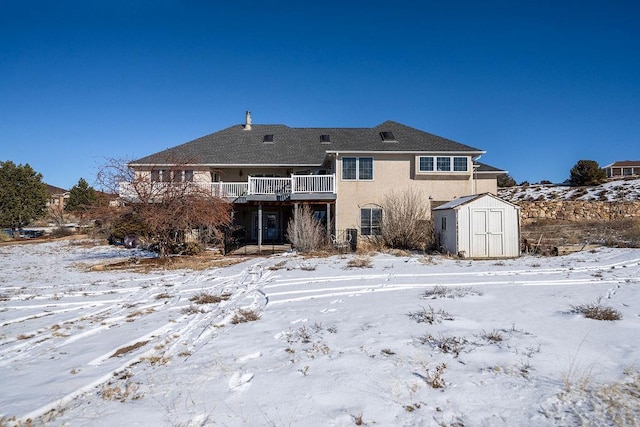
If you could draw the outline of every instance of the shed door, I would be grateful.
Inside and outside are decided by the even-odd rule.
[[[471,240],[470,257],[497,257],[504,256],[504,209],[494,208],[488,208],[484,209],[470,209],[471,221]]]

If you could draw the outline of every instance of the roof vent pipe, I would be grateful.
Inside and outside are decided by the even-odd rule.
[[[248,109],[246,112],[246,117],[245,121],[244,130],[251,130],[251,113]]]

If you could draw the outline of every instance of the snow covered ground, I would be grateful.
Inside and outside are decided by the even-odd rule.
[[[158,271],[146,274],[123,271],[91,271],[90,266],[128,258],[134,253],[122,248],[62,241],[0,247],[0,411],[1,425],[14,425],[31,418],[35,425],[215,425],[368,426],[630,425],[640,419],[640,405],[637,398],[640,386],[640,250],[604,248],[562,257],[545,258],[529,257],[499,261],[473,261],[431,256],[353,255],[309,259],[292,254],[250,259],[230,267],[196,271]],[[621,312],[622,321],[598,321],[572,312],[572,306],[597,302]],[[255,314],[259,320],[240,321]]]
[[[600,185],[587,187],[574,187],[563,185],[551,185],[535,184],[524,186],[517,186],[498,189],[498,195],[503,199],[514,202],[523,201],[562,200],[596,200],[613,202],[616,201],[640,201],[640,179],[629,179],[625,180],[619,180],[609,181]]]

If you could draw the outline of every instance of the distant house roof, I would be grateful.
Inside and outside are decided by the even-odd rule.
[[[440,210],[453,209],[481,198],[485,197],[489,197],[504,203],[510,205],[519,209],[517,205],[502,199],[490,193],[484,193],[480,194],[472,195],[460,197],[451,201],[441,205],[432,210]]]
[[[412,152],[419,153],[457,153],[469,155],[481,155],[484,151],[392,121],[387,121],[372,128],[293,128],[283,125],[236,125],[131,162],[131,166],[156,166],[189,164],[211,166],[321,166],[328,153]],[[484,164],[482,168],[492,168]]]
[[[46,183],[47,189],[47,191],[49,195],[60,194],[66,193],[69,191],[58,187],[47,184]]]
[[[622,161],[617,161],[608,165],[603,167],[604,170],[604,168],[617,167],[640,167],[640,161],[637,161],[626,160]]]

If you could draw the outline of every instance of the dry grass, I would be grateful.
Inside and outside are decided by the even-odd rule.
[[[17,340],[26,340],[34,337],[36,335],[34,334],[21,334],[16,337]]]
[[[349,268],[372,268],[372,262],[370,258],[365,256],[358,256],[360,257],[353,258],[348,261],[346,267]]]
[[[434,348],[438,348],[442,352],[446,354],[452,354],[456,357],[458,357],[460,352],[462,352],[467,343],[466,339],[460,337],[440,335],[440,336],[436,338],[429,334],[428,334],[419,339],[423,344],[427,344]]]
[[[257,310],[245,309],[241,309],[236,312],[231,320],[231,324],[247,323],[246,322],[256,321],[260,319],[260,315]]]
[[[104,400],[125,402],[127,400],[136,400],[141,398],[143,396],[139,392],[139,385],[136,383],[128,381],[121,387],[110,382],[103,386],[99,393],[101,398]]]
[[[617,310],[611,307],[605,306],[600,303],[600,298],[596,302],[583,304],[575,306],[571,306],[573,313],[583,314],[586,318],[598,320],[612,321],[621,320],[623,315]]]
[[[493,330],[488,332],[484,330],[480,336],[491,343],[497,343],[501,342],[505,339],[504,338],[501,332],[497,330]]]
[[[188,300],[196,304],[216,304],[229,299],[231,295],[227,293],[219,295],[215,295],[204,293],[200,294],[192,297]]]
[[[423,299],[451,298],[451,299],[460,298],[473,295],[476,296],[481,296],[483,293],[476,291],[469,287],[452,287],[436,286],[432,288],[425,291],[422,296]]]
[[[580,378],[567,384],[565,390],[557,396],[557,401],[550,407],[544,408],[543,413],[548,419],[557,419],[561,415],[565,425],[604,426],[640,426],[640,372],[636,369],[626,369],[622,380],[603,385],[593,384],[590,378]]]
[[[157,356],[149,356],[142,359],[148,361],[150,365],[156,366],[157,365],[165,365],[167,364],[169,360],[167,357],[163,356],[159,356],[155,355]]]
[[[594,244],[615,247],[640,247],[640,218],[609,221],[587,221],[575,222],[564,220],[539,220],[530,224],[524,224],[521,228],[521,239],[526,239],[530,246],[538,253],[545,255],[553,255],[553,249],[565,245],[577,245]]]
[[[96,271],[125,270],[146,273],[155,270],[178,270],[182,269],[199,271],[214,268],[222,268],[234,265],[245,261],[248,258],[242,257],[225,257],[213,251],[205,251],[196,255],[188,255],[167,257],[145,258],[136,258],[134,262],[130,259],[103,265],[97,265],[90,267],[91,270]]]
[[[115,351],[114,354],[110,356],[110,358],[119,357],[135,350],[146,345],[149,341],[141,341],[136,343],[129,346],[123,347]]]
[[[191,315],[196,314],[203,313],[206,311],[192,304],[188,306],[183,308],[181,311],[182,314]]]
[[[411,319],[416,321],[417,323],[421,323],[436,324],[440,323],[444,320],[455,320],[455,318],[450,314],[441,309],[436,312],[430,305],[428,309],[422,307],[418,311],[409,313],[408,315]]]

